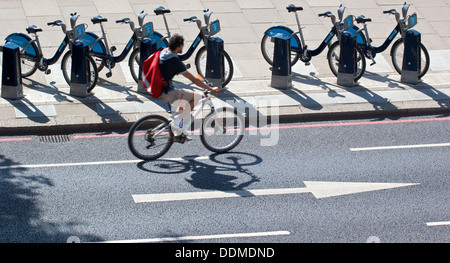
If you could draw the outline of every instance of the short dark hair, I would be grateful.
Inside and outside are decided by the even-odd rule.
[[[169,40],[169,48],[170,50],[174,50],[180,46],[184,44],[184,37],[178,34],[174,34]]]

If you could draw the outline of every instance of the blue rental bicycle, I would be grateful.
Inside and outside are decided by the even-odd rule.
[[[383,12],[385,14],[395,15],[397,23],[396,27],[393,30],[381,46],[376,47],[372,45],[372,39],[370,38],[366,23],[372,21],[371,19],[361,15],[355,18],[356,22],[363,25],[363,27],[354,33],[358,34],[357,45],[363,51],[366,58],[372,60],[371,66],[376,64],[375,58],[377,54],[385,51],[393,41],[398,34],[400,34],[400,39],[396,40],[392,46],[390,53],[393,65],[396,71],[401,75],[404,49],[404,40],[406,32],[417,24],[417,14],[415,13],[409,16],[407,15],[409,7],[405,2],[402,7],[402,18],[400,15],[395,9],[388,10]],[[428,52],[425,46],[421,42],[418,45],[421,60],[418,77],[421,78],[427,73],[430,64],[430,60]],[[330,68],[335,75],[337,75],[338,63],[338,58],[335,56],[330,56]],[[334,52],[335,54],[339,54],[337,50],[338,46],[335,42],[330,49],[330,52]],[[362,34],[359,32],[365,32]]]
[[[116,64],[124,60],[131,51],[132,51],[128,62],[131,74],[136,83],[138,83],[140,43],[143,39],[152,35],[153,33],[153,26],[152,22],[144,23],[144,19],[147,14],[142,10],[138,16],[139,27],[135,27],[134,22],[128,18],[117,20],[116,23],[128,24],[132,30],[133,34],[127,44],[119,56],[114,56],[113,52],[117,50],[115,46],[110,47],[106,37],[106,33],[102,23],[107,22],[107,19],[100,16],[96,16],[91,19],[93,24],[100,24],[102,36],[98,37],[95,33],[87,32],[86,36],[81,39],[81,41],[87,44],[90,49],[90,55],[95,58],[99,73],[105,66],[109,71],[105,74],[108,78],[112,76],[112,70]],[[71,53],[67,52],[62,60],[62,64],[66,67],[69,67],[71,63]],[[68,71],[64,71],[64,76],[67,80],[69,78]],[[167,42],[164,42],[162,46],[166,46]]]
[[[199,33],[185,54],[180,55],[180,59],[184,61],[188,60],[193,54],[203,40],[204,46],[200,48],[196,55],[195,60],[196,69],[199,75],[204,79],[206,74],[206,68],[207,48],[206,46],[209,39],[220,31],[220,24],[219,20],[211,21],[212,12],[207,9],[203,11],[204,15],[205,24],[202,24],[202,21],[195,16],[182,20],[185,22],[195,22],[197,25],[200,31]],[[231,80],[233,76],[234,70],[233,64],[231,58],[225,50],[222,50],[224,74],[222,83],[222,87],[225,87]],[[163,17],[167,33],[167,35],[157,40],[162,34],[155,32],[158,46],[160,42],[170,38],[171,35],[165,15],[172,12],[170,10],[160,6],[154,10],[156,15],[162,15]]]
[[[338,9],[338,20],[330,11],[317,15],[320,17],[330,17],[333,26],[330,31],[320,45],[314,50],[309,49],[305,41],[297,11],[303,10],[304,8],[291,4],[285,8],[290,12],[295,14],[298,27],[298,31],[296,32],[285,26],[280,25],[271,27],[265,31],[264,35],[261,42],[261,49],[264,59],[271,65],[273,65],[274,38],[279,34],[290,36],[291,40],[290,42],[291,48],[291,65],[294,65],[299,59],[308,66],[312,58],[322,53],[327,46],[331,47],[331,41],[335,35],[339,41],[343,32],[349,30],[355,30],[351,17],[343,18],[345,7],[340,5]],[[361,50],[355,47],[355,51],[358,58],[357,73],[354,80],[358,80],[364,72],[365,66],[365,61],[359,58],[364,57],[364,56]]]
[[[72,12],[70,20],[72,29],[67,29],[66,25],[60,20],[47,23],[50,26],[60,26],[65,35],[65,37],[52,58],[45,58],[42,51],[38,34],[38,32],[42,32],[43,30],[34,25],[27,27],[26,30],[34,39],[23,33],[13,33],[7,36],[5,40],[16,44],[21,48],[20,53],[20,60],[22,77],[29,77],[35,73],[38,69],[46,74],[50,74],[51,70],[47,67],[56,63],[68,46],[69,50],[64,57],[69,53],[71,54],[70,50],[74,42],[81,39],[91,32],[86,32],[87,26],[86,24],[75,25],[79,15]],[[95,86],[98,80],[98,71],[94,60],[89,54],[86,58],[90,71],[87,89],[89,93]],[[64,63],[60,65],[64,75],[70,76],[71,70],[71,65],[67,68]],[[70,84],[70,78],[66,78],[67,83]]]

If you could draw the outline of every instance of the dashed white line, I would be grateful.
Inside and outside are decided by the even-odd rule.
[[[354,148],[350,148],[350,151],[364,151],[383,150],[403,149],[423,148],[442,147],[446,147],[450,146],[450,143],[441,143],[437,144],[427,144],[409,145],[389,146],[370,147]]]
[[[426,225],[431,227],[432,226],[450,226],[450,221],[442,221],[440,222],[427,222]]]
[[[4,166],[0,166],[0,170],[11,169],[22,169],[43,168],[62,167],[83,166],[106,165],[122,164],[126,164],[143,162],[143,160],[138,159],[134,160],[124,160],[106,161],[90,162],[68,163],[43,164],[31,164]],[[169,160],[167,161],[172,161],[195,160],[202,160],[209,159],[209,156],[199,156],[201,157],[190,158],[192,159],[186,158],[165,158],[157,159],[160,161]]]

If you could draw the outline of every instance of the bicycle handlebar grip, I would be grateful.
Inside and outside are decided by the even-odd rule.
[[[131,20],[128,18],[123,18],[125,19],[117,20],[116,19],[116,23],[126,23]]]
[[[320,17],[323,17],[321,16],[325,17],[326,15],[326,13],[322,13],[317,15]]]
[[[393,14],[397,11],[394,9],[389,10],[383,11],[383,14]]]
[[[60,20],[55,20],[57,21],[49,22],[46,24],[49,26],[59,26],[57,25],[62,24],[62,21]]]

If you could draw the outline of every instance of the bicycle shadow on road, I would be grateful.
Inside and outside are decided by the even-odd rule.
[[[244,166],[254,167],[263,161],[259,156],[252,154],[240,152],[229,152],[231,153],[215,154],[212,155],[205,161],[198,160],[198,156],[185,156],[182,161],[167,159],[162,159],[149,162],[141,162],[137,164],[138,168],[147,172],[161,174],[182,174],[186,173],[190,175],[184,180],[197,189],[228,192],[231,191],[238,191],[235,193],[247,197],[252,195],[244,189],[252,184],[261,180],[249,169]]]

